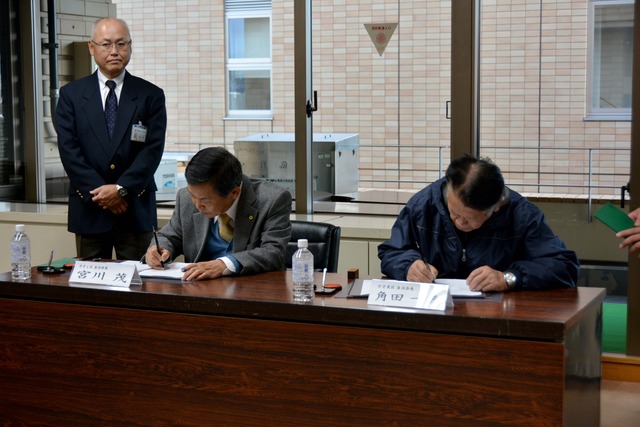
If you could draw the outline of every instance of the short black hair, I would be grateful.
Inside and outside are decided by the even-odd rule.
[[[490,209],[498,203],[503,195],[505,186],[503,177],[498,166],[488,158],[478,158],[468,155],[464,155],[451,162],[446,171],[446,179],[451,191],[455,192],[465,206],[472,209],[483,211]]]
[[[201,150],[195,154],[188,164],[185,171],[185,177],[188,184],[193,185],[198,185],[206,183],[210,183],[214,191],[221,197],[226,197],[230,194],[232,190],[240,186],[242,182],[243,176],[241,164],[236,157],[223,147],[209,147]]]

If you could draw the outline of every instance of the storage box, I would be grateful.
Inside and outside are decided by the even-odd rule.
[[[349,195],[358,192],[358,176],[359,138],[358,134],[338,133],[340,134],[314,134],[312,145],[312,160],[313,188],[314,194],[343,195]],[[234,142],[234,152],[242,164],[243,171],[248,177],[264,179],[275,182],[295,194],[295,166],[294,133],[264,133],[239,139]]]
[[[155,182],[158,189],[156,196],[157,201],[174,201],[175,199],[177,188],[177,161],[172,159],[162,159],[154,175]]]

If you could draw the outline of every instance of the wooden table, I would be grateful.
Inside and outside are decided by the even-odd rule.
[[[41,275],[37,271],[27,283],[12,283],[9,273],[0,274],[0,425],[113,426],[306,426],[373,425],[416,426],[599,426],[600,402],[601,307],[605,292],[597,288],[509,293],[499,302],[456,302],[453,309],[437,312],[367,306],[366,300],[317,297],[312,304],[293,304],[290,272],[278,272],[186,284],[151,282],[122,291],[68,286],[68,275]],[[328,274],[328,282],[347,283],[343,274]]]

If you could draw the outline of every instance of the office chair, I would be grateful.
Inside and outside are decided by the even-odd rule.
[[[308,249],[314,254],[314,269],[317,271],[326,268],[328,272],[337,273],[339,252],[341,227],[332,224],[315,222],[292,220],[291,240],[287,246],[287,253],[285,259],[285,266],[290,269],[292,258],[297,249],[297,243],[298,239],[308,239]]]

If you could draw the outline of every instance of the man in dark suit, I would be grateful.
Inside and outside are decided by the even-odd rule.
[[[239,160],[222,147],[209,147],[198,152],[190,161],[185,171],[187,187],[179,190],[174,211],[169,223],[158,232],[159,252],[155,242],[150,245],[145,257],[147,264],[154,268],[162,268],[162,263],[182,254],[189,264],[185,269],[183,280],[187,281],[217,278],[223,275],[238,274],[246,275],[284,269],[284,260],[291,233],[290,215],[292,198],[288,191],[271,182],[250,178],[244,175]]]
[[[69,197],[68,230],[76,234],[77,257],[111,259],[114,247],[117,259],[139,259],[144,254],[157,222],[154,175],[163,153],[167,121],[164,92],[158,87],[125,71],[131,56],[131,37],[127,24],[120,19],[106,18],[96,22],[88,47],[98,67],[97,72],[62,87],[55,115],[59,153],[66,172],[70,180]]]

